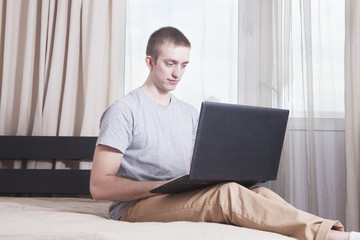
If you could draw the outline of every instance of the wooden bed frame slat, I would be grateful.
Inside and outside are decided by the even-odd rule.
[[[92,161],[93,154],[97,137],[60,137],[38,136],[0,136],[0,160],[35,160],[39,161],[60,160]],[[71,170],[49,169],[0,169],[0,194],[44,194],[86,195],[90,195],[89,188],[90,170]]]
[[[89,194],[89,186],[90,170],[56,170],[34,169],[31,170],[27,169],[0,169],[0,188],[2,193],[15,194],[21,193],[30,194],[82,194],[86,195]]]
[[[97,137],[68,137],[63,136],[59,137],[43,136],[0,136],[0,159],[35,159],[39,160],[46,159],[64,159],[79,160],[92,159],[96,138]]]

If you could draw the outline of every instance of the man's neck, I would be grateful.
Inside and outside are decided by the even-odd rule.
[[[169,105],[171,100],[171,96],[170,92],[167,91],[167,92],[159,90],[155,85],[151,84],[147,81],[141,86],[141,88],[145,93],[147,95],[156,102],[160,104],[165,106]]]

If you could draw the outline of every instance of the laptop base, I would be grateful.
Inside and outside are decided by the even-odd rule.
[[[199,180],[189,179],[189,175],[185,175],[172,181],[166,184],[160,186],[150,191],[152,193],[178,193],[195,190],[204,188],[218,184],[222,183],[231,182],[236,182],[241,185],[245,187],[249,188],[262,183],[266,181],[247,180],[239,181],[216,180]]]

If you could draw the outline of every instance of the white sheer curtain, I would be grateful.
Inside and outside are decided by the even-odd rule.
[[[238,20],[239,24],[238,39],[238,102],[240,104],[253,105],[272,106],[271,98],[272,82],[271,74],[272,74],[272,20],[272,2],[270,1],[255,0],[251,1],[247,0],[240,0],[238,4]]]
[[[4,0],[0,2],[1,37],[1,69],[0,135],[46,135],[50,136],[63,135],[97,135],[100,116],[109,104],[115,100],[123,89],[124,62],[125,30],[125,0],[113,1],[95,0],[91,1],[49,0],[40,1],[34,0],[13,0],[9,1]]]
[[[344,155],[342,147],[343,143],[343,120],[336,117],[343,117],[343,62],[343,48],[344,34],[331,27],[334,23],[344,27],[343,13],[334,20],[330,17],[334,12],[344,9],[344,2],[337,1],[338,6],[334,5],[334,1],[323,2],[319,1],[254,1],[240,0],[239,8],[239,103],[246,104],[268,106],[290,109],[291,112],[277,181],[270,184],[273,189],[298,208],[326,217],[344,220],[344,199],[345,191],[342,187],[345,183]]]
[[[344,187],[346,182],[344,143],[344,101],[344,25],[345,1],[323,1],[315,0],[285,1],[273,1],[273,55],[272,102],[274,107],[283,107],[291,110],[287,135],[285,141],[281,164],[277,181],[270,185],[273,189],[298,208],[302,209],[327,218],[338,219],[345,223],[345,199],[346,191]]]
[[[346,33],[345,56],[345,77],[346,109],[346,168],[347,174],[346,191],[346,225],[347,229],[360,231],[360,149],[360,68],[360,28],[360,5],[359,1],[353,0],[346,0]]]
[[[279,173],[279,181],[273,184],[274,188],[289,201],[293,204],[308,211],[318,214],[317,173],[317,161],[315,151],[314,123],[313,80],[311,25],[311,14],[310,1],[293,2],[291,1],[276,1],[274,5],[274,67],[273,78],[274,92],[273,103],[274,107],[285,107],[291,110],[289,125],[289,129],[285,143],[281,167]],[[297,137],[293,124],[294,112],[299,111],[291,101],[296,101],[302,110],[300,114],[304,123],[305,129],[301,137]],[[300,4],[299,12],[293,13],[292,4]],[[294,100],[297,91],[302,98]],[[297,149],[303,148],[304,153],[300,155]],[[295,47],[300,47],[302,51],[296,52]],[[302,66],[294,70],[294,65]],[[299,18],[294,18],[292,14],[296,14]],[[290,91],[283,91],[288,88]],[[279,184],[280,188],[275,188]]]

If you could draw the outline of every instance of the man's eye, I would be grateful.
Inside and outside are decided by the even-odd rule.
[[[188,65],[186,64],[184,64],[183,63],[182,68],[184,68]]]
[[[172,62],[168,62],[167,65],[169,66],[173,66],[175,64]]]

